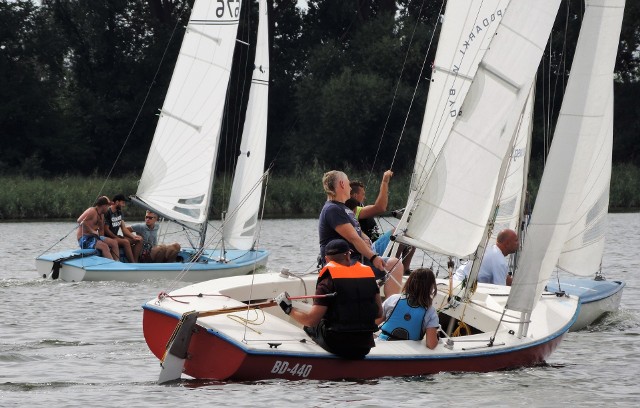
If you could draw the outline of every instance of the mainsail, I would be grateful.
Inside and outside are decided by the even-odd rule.
[[[598,138],[609,133],[602,128],[611,126],[612,87],[613,73],[625,0],[588,0],[569,79],[549,155],[528,229],[518,267],[506,308],[527,313],[533,309],[558,260],[573,225],[576,212],[580,208],[585,184],[591,171],[599,171],[592,168],[594,158],[603,144]]]
[[[227,0],[223,7],[208,1],[195,0],[189,21],[151,146],[136,195],[143,205],[173,220],[189,223],[200,224],[206,223],[211,193],[221,125],[235,44],[241,5],[241,0]]]
[[[234,177],[231,195],[223,230],[223,236],[226,243],[237,249],[251,249],[254,245],[258,222],[258,217],[265,157],[267,125],[269,78],[268,23],[266,0],[259,0],[259,20],[256,50],[251,87],[239,156]]]

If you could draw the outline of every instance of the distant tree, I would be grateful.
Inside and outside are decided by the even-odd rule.
[[[63,62],[64,48],[63,41],[47,19],[31,1],[1,1],[0,6],[0,145],[0,172],[28,175],[47,175],[48,162],[56,162],[63,122],[61,118],[65,103],[60,97],[61,86],[64,79]]]

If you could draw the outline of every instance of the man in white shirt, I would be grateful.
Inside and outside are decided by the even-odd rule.
[[[480,269],[478,276],[478,282],[483,283],[489,283],[499,285],[511,286],[511,278],[508,274],[508,264],[505,257],[508,255],[516,252],[519,246],[518,238],[516,232],[510,229],[506,229],[499,232],[495,243],[492,247],[486,250]],[[453,278],[460,281],[468,276],[473,262],[468,262],[466,265],[459,267]]]

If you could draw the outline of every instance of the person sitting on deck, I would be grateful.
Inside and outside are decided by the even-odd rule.
[[[325,245],[333,239],[345,239],[353,252],[351,258],[352,263],[360,260],[364,265],[371,266],[377,279],[385,279],[384,292],[386,297],[400,292],[403,272],[402,265],[397,258],[382,258],[371,248],[371,244],[367,237],[362,232],[353,212],[345,206],[345,201],[349,200],[350,189],[348,177],[344,172],[332,170],[323,175],[323,186],[327,195],[327,199],[319,217],[319,223],[318,227],[320,248],[320,256],[321,266],[325,261]],[[390,270],[388,274],[385,269]]]
[[[350,247],[344,239],[336,239],[329,242],[325,248],[326,265],[320,272],[316,287],[316,295],[326,295],[335,293],[335,296],[315,298],[311,310],[306,312],[293,306],[286,292],[281,293],[275,300],[286,313],[301,324],[305,325],[305,331],[313,338],[316,343],[329,352],[348,359],[363,359],[375,345],[373,334],[377,330],[376,319],[382,317],[382,308],[380,294],[372,269],[358,262],[352,265],[350,257]]]
[[[104,230],[103,217],[111,203],[107,196],[101,196],[95,201],[94,206],[87,209],[83,212],[77,220],[78,225],[77,236],[78,243],[81,249],[94,249],[99,250],[103,257],[114,260],[119,260],[117,241],[111,239],[103,236],[103,228]]]
[[[157,214],[147,209],[144,224],[140,223],[134,224],[129,227],[130,229],[143,237],[143,249],[138,261],[142,263],[153,263],[176,262],[176,257],[181,248],[179,243],[167,244],[158,244],[158,229],[156,222],[158,218]]]
[[[437,333],[439,326],[438,314],[432,304],[437,291],[435,274],[428,268],[420,268],[411,272],[404,285],[401,293],[386,298],[382,306],[384,318],[378,319],[376,323],[381,324],[381,333],[378,337],[379,340],[420,340],[426,335],[426,346],[430,349],[434,349],[438,343]]]
[[[142,236],[135,235],[128,229],[123,218],[122,209],[126,204],[126,197],[122,194],[116,194],[113,198],[111,205],[104,216],[105,222],[105,235],[110,238],[114,239],[123,250],[128,261],[132,263],[137,261],[142,250]],[[121,230],[122,236],[118,235]]]
[[[505,257],[517,251],[519,247],[519,243],[517,234],[514,230],[508,229],[504,229],[498,233],[495,244],[490,248],[486,250],[479,270],[477,281],[480,283],[487,283],[510,286],[512,278],[510,274],[508,274],[509,266]],[[455,273],[453,278],[462,282],[469,275],[473,262],[469,262],[464,265],[460,266]]]

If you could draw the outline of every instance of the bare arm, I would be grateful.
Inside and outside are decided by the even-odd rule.
[[[122,220],[121,223],[121,229],[123,233],[123,236],[131,240],[142,240],[142,237],[138,235],[134,235],[132,231],[134,230],[131,227],[127,226],[124,220]]]
[[[393,174],[392,170],[388,170],[384,173],[382,181],[380,185],[379,193],[374,204],[372,205],[368,205],[362,208],[359,214],[359,218],[365,219],[374,217],[382,214],[386,211],[388,203],[388,185],[389,181]]]
[[[437,346],[438,342],[437,333],[438,328],[427,328],[426,331],[426,335],[425,337],[426,341],[426,345],[429,349],[433,349]]]
[[[327,311],[327,306],[313,305],[311,309],[308,313],[300,310],[294,307],[291,309],[290,316],[299,323],[311,327],[316,326]]]
[[[371,248],[358,234],[354,227],[349,223],[336,226],[335,231],[339,233],[342,237],[352,244],[360,254],[369,259],[376,255],[372,263],[376,268],[380,270],[384,270],[385,263]]]
[[[80,224],[82,235],[96,235],[98,230],[97,219],[97,211],[93,208],[89,208],[77,219],[77,223]]]
[[[116,239],[118,238],[116,234],[113,233],[109,227],[110,226],[105,225],[104,231],[104,235],[107,237],[114,239]]]

